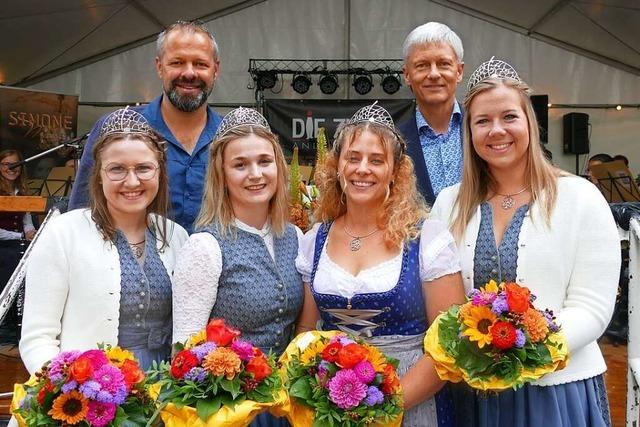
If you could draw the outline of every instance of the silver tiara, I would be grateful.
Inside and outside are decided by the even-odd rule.
[[[368,122],[380,125],[386,127],[395,132],[395,126],[392,118],[389,112],[381,106],[379,106],[377,101],[372,104],[361,108],[349,119],[347,121],[346,125],[353,125]]]
[[[113,134],[139,134],[148,136],[154,139],[157,138],[157,134],[151,127],[145,118],[139,113],[128,108],[128,106],[123,109],[118,109],[107,116],[102,125],[100,130],[99,137],[101,139]]]
[[[215,135],[214,140],[220,139],[230,131],[243,126],[256,126],[261,127],[270,132],[271,130],[266,118],[256,110],[251,108],[239,107],[234,109],[225,115],[219,126]]]
[[[479,83],[489,78],[508,79],[512,79],[520,82],[521,80],[516,71],[511,65],[501,60],[495,59],[493,57],[488,61],[483,62],[472,74],[469,79],[467,86],[467,90],[468,92]]]

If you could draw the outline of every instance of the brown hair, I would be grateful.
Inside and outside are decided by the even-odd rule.
[[[20,174],[15,181],[11,182],[7,181],[0,174],[0,195],[8,195],[13,196],[16,188],[20,195],[28,195],[27,186],[27,173],[25,165],[23,164],[17,167],[20,169]],[[16,155],[19,162],[23,161],[23,157],[20,151],[13,149],[7,149],[0,151],[0,161],[12,155]]]
[[[454,206],[453,221],[451,227],[452,233],[457,240],[461,240],[469,222],[476,212],[477,208],[487,197],[490,185],[494,184],[494,180],[489,171],[487,163],[477,154],[473,146],[471,126],[471,104],[478,95],[487,91],[503,86],[517,91],[528,123],[529,143],[527,154],[527,165],[526,175],[532,196],[531,204],[539,203],[544,220],[548,226],[557,196],[557,177],[565,174],[548,161],[542,150],[539,134],[538,125],[529,95],[531,91],[526,82],[509,79],[490,78],[479,83],[470,90],[466,97],[464,104],[466,112],[464,116],[464,147],[463,151],[464,164],[462,181]]]
[[[214,223],[218,225],[221,233],[226,236],[233,236],[233,229],[234,213],[226,187],[226,182],[223,165],[225,147],[232,141],[251,135],[267,140],[271,145],[274,151],[277,173],[276,191],[269,204],[269,212],[272,229],[276,235],[283,235],[289,217],[288,196],[288,179],[287,166],[277,136],[267,129],[259,126],[244,125],[230,130],[219,139],[213,141],[211,145],[201,209],[195,223],[196,229]]]
[[[93,155],[94,165],[90,179],[90,202],[91,216],[104,239],[115,242],[116,228],[108,208],[106,198],[103,191],[101,173],[102,166],[101,153],[111,144],[118,141],[131,140],[139,140],[146,144],[156,155],[159,167],[158,171],[159,177],[158,193],[152,202],[146,209],[147,227],[155,233],[156,237],[162,242],[161,249],[165,247],[168,243],[167,221],[166,217],[169,210],[170,202],[168,186],[168,178],[166,166],[166,155],[163,143],[158,135],[123,133],[109,135],[98,140],[93,148]],[[156,227],[152,227],[150,223],[150,214],[155,214],[159,216],[155,222]]]
[[[398,132],[370,122],[348,125],[339,130],[333,146],[322,165],[318,165],[314,178],[319,188],[320,197],[314,215],[317,220],[324,222],[332,221],[345,214],[347,210],[347,206],[343,199],[343,191],[338,178],[338,165],[341,152],[344,147],[349,147],[357,137],[367,130],[378,137],[385,151],[393,160],[392,179],[388,195],[384,202],[377,220],[377,226],[384,230],[384,241],[390,247],[397,247],[404,243],[417,237],[420,232],[420,222],[427,217],[428,213],[424,200],[417,190],[413,162],[404,152],[405,142]]]

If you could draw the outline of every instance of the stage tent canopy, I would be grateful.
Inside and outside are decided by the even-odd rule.
[[[401,44],[409,30],[422,23],[433,20],[446,23],[460,35],[464,43],[465,80],[459,88],[459,100],[464,96],[467,76],[483,61],[493,56],[509,61],[538,94],[548,94],[552,107],[549,113],[549,147],[558,163],[573,171],[572,156],[562,155],[562,115],[574,110],[590,113],[592,152],[603,151],[622,154],[640,160],[637,138],[640,133],[640,108],[609,109],[588,107],[640,104],[640,6],[636,0],[324,0],[262,0],[244,1],[222,0],[58,0],[53,2],[34,0],[4,0],[1,14],[0,36],[4,42],[0,50],[0,80],[3,84],[68,94],[78,94],[81,102],[80,127],[88,126],[98,113],[86,105],[104,103],[121,104],[150,101],[161,92],[154,66],[155,38],[164,27],[179,19],[202,19],[215,36],[221,49],[221,74],[209,102],[225,106],[252,103],[255,99],[247,69],[251,58],[338,59],[393,59],[402,57]],[[343,81],[335,95],[322,95],[315,82],[304,98],[363,98]],[[292,90],[289,78],[281,79],[273,90],[264,92],[266,97],[299,99],[303,97]],[[366,98],[412,97],[405,84],[398,93],[389,96],[380,89],[379,80]]]

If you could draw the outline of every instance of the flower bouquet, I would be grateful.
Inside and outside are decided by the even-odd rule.
[[[374,347],[354,341],[342,332],[334,331],[325,332],[313,331],[301,334],[292,341],[280,359],[291,399],[291,409],[287,416],[292,425],[301,427],[322,426],[358,427],[363,426],[400,426],[402,421],[402,400],[399,379],[396,372],[397,361],[386,357]]]
[[[210,321],[205,330],[190,337],[170,363],[164,362],[158,366],[153,366],[149,373],[150,377],[158,380],[152,391],[159,404],[158,412],[167,427],[190,426],[247,426],[257,414],[268,409],[276,416],[282,416],[287,402],[281,379],[275,365],[274,357],[264,355],[262,351],[247,341],[240,339],[241,332],[230,327],[221,319],[215,319]]]
[[[425,349],[435,361],[437,371],[441,379],[453,382],[464,381],[474,389],[499,391],[508,388],[517,388],[528,382],[534,381],[546,374],[564,368],[568,358],[566,341],[550,310],[541,311],[533,307],[534,297],[527,288],[514,283],[497,283],[492,280],[479,290],[475,289],[468,294],[468,301],[460,306],[454,306],[434,320],[425,337]]]
[[[63,351],[55,357],[24,385],[16,384],[11,407],[20,426],[93,426],[97,427],[138,426],[145,426],[155,411],[154,402],[148,394],[145,375],[131,353],[118,347],[107,346],[100,349],[85,351]]]

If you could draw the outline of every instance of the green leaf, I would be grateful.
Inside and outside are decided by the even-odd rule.
[[[216,396],[211,400],[199,400],[196,404],[196,410],[199,417],[203,422],[206,422],[210,416],[218,412],[221,406],[221,401],[220,397]]]
[[[307,378],[305,377],[301,377],[292,384],[289,390],[290,395],[303,400],[307,400],[311,399],[312,391]]]

